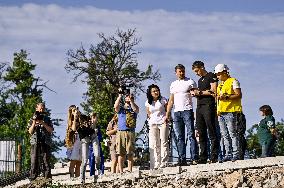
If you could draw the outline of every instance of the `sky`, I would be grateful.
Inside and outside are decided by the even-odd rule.
[[[137,46],[137,50],[141,52],[138,57],[139,67],[142,71],[150,64],[162,74],[161,80],[157,83],[160,87],[163,96],[168,97],[170,83],[176,79],[174,68],[178,63],[185,64],[187,76],[197,81],[198,77],[191,72],[191,65],[196,59],[204,62],[208,71],[213,71],[215,66],[219,63],[224,63],[229,66],[231,76],[237,78],[240,82],[243,94],[243,108],[247,119],[248,127],[259,122],[261,118],[257,109],[264,104],[268,104],[272,106],[277,121],[284,117],[283,87],[284,69],[283,61],[284,53],[284,2],[280,0],[269,1],[261,0],[247,0],[231,1],[227,0],[207,1],[203,0],[195,1],[182,0],[174,1],[159,0],[155,1],[145,0],[141,1],[125,0],[117,1],[103,0],[64,0],[56,1],[44,0],[38,1],[14,0],[0,1],[0,62],[13,62],[13,53],[25,49],[30,53],[29,57],[37,66],[34,75],[42,78],[55,93],[45,89],[43,96],[48,108],[52,110],[52,118],[61,118],[66,120],[68,106],[72,104],[78,105],[84,101],[82,97],[87,88],[85,84],[78,82],[72,83],[73,73],[68,74],[64,68],[67,62],[66,52],[70,49],[76,49],[83,45],[86,49],[92,44],[100,43],[97,33],[104,33],[108,36],[114,34],[118,28],[124,30],[136,28],[136,36],[142,39],[141,43]],[[144,103],[147,97],[143,93],[136,98],[140,109],[137,131],[141,129],[146,117]],[[66,121],[63,126],[56,128],[56,134],[64,138]],[[57,155],[63,156],[64,150]],[[146,86],[153,82],[145,82]]]

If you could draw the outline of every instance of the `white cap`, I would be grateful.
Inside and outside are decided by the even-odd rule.
[[[229,70],[228,66],[224,64],[218,64],[215,68],[215,73],[217,73],[222,72],[226,70],[227,72]]]

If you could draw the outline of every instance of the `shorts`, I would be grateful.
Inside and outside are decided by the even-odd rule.
[[[131,131],[117,131],[116,140],[116,153],[119,155],[133,155],[135,150],[135,132]]]

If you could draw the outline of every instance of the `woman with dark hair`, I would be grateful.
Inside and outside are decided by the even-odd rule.
[[[168,159],[169,155],[168,137],[169,133],[169,128],[166,122],[167,99],[161,96],[160,90],[157,85],[151,84],[153,85],[148,86],[147,93],[147,100],[145,104],[147,112],[148,117],[149,131],[149,137],[150,159],[150,169],[157,168],[162,168],[167,166]]]
[[[271,107],[268,105],[264,105],[259,108],[261,115],[265,117],[260,121],[258,128],[257,135],[258,133],[259,142],[262,148],[262,153],[261,157],[270,157],[273,155],[274,151],[274,147],[276,140],[276,133],[275,120],[273,116],[273,112]]]

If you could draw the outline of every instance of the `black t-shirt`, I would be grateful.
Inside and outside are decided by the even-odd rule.
[[[205,76],[201,77],[198,81],[198,89],[201,91],[210,90],[211,86],[210,84],[213,83],[217,82],[217,78],[215,74],[211,72],[208,72]],[[206,95],[202,95],[197,97],[197,105],[210,104],[214,104],[215,102],[215,100],[213,96]]]
[[[80,127],[79,127],[77,131],[79,135],[79,138],[82,139],[83,139],[92,135],[95,133],[95,130],[90,127],[82,126]]]

